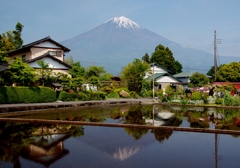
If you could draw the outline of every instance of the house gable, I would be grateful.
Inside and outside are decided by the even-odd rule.
[[[55,48],[60,49],[62,48],[53,43],[49,41],[44,41],[44,42],[34,45],[34,47],[48,48]]]
[[[71,69],[71,66],[62,61],[58,59],[53,56],[52,56],[48,53],[47,53],[43,55],[34,59],[26,61],[25,62],[29,64],[31,67],[36,68],[40,68],[38,64],[37,63],[38,60],[44,60],[45,63],[48,63],[50,68],[59,69],[67,69],[65,70]]]

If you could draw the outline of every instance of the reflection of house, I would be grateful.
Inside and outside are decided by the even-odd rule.
[[[48,167],[50,165],[61,158],[69,153],[69,150],[65,149],[63,143],[64,139],[65,140],[72,136],[71,135],[65,134],[57,134],[53,135],[35,137],[35,142],[31,144],[24,148],[22,152],[22,156],[26,159],[36,162]]]
[[[71,66],[65,63],[64,60],[64,54],[65,52],[69,52],[70,50],[62,45],[53,40],[49,37],[45,37],[47,38],[44,38],[26,45],[23,45],[21,48],[8,53],[10,59],[10,63],[12,63],[15,58],[16,60],[16,57],[20,57],[23,61],[27,63],[32,67],[36,69],[40,68],[38,64],[37,63],[38,60],[44,60],[44,62],[49,64],[49,68],[52,68],[55,73],[59,72],[68,74],[69,70]]]
[[[168,70],[167,70],[161,66],[160,65],[154,64],[155,65],[151,65],[151,73],[147,73],[145,79],[149,81],[152,81],[152,79],[155,79],[155,87],[157,83],[158,87],[158,89],[162,89],[167,88],[165,87],[173,83],[178,83],[181,81],[179,80],[170,74]],[[155,75],[152,75],[153,74]]]

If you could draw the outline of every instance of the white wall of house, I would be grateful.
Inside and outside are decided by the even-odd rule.
[[[148,73],[147,71],[145,78],[150,77],[148,76],[152,76],[153,72],[154,74],[159,73],[166,73],[168,72],[164,69],[156,66],[154,66],[150,68],[149,71]]]
[[[155,81],[159,83],[175,83],[180,82],[175,79],[169,76],[164,76],[159,78]]]
[[[55,48],[60,49],[60,47],[48,41],[46,41],[41,43],[40,43],[36,45],[33,45],[37,47],[50,48]]]
[[[50,68],[64,69],[68,69],[65,65],[61,64],[58,62],[50,58],[46,57],[39,60],[44,60],[45,63],[48,63]],[[38,66],[37,62],[36,62],[29,63],[30,66],[34,68],[39,68],[39,64]]]

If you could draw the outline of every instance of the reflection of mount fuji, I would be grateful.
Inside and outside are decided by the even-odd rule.
[[[131,135],[127,136],[127,134],[124,130],[124,128],[99,127],[84,127],[85,133],[86,134],[82,137],[76,139],[83,142],[102,152],[107,154],[111,157],[122,161],[129,158],[134,155],[147,146],[152,145],[150,144],[156,143],[156,138],[155,140],[154,134],[152,134],[150,130],[138,140],[135,140]]]

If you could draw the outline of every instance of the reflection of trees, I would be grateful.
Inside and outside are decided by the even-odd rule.
[[[167,139],[172,135],[173,131],[171,130],[154,130],[154,134],[157,141],[158,140],[160,142],[165,141],[163,140]]]
[[[173,131],[171,130],[169,130],[157,129],[152,132],[154,133],[156,140],[158,140],[160,142],[165,141],[163,140],[167,139],[172,135]],[[180,124],[181,126],[182,120],[176,117],[170,120],[171,126],[176,126],[177,128]]]
[[[143,114],[141,110],[141,107],[139,106],[135,107],[130,108],[130,109],[126,117],[125,124],[137,124],[144,125],[145,123],[143,116]],[[130,135],[134,137],[134,139],[138,140],[139,139],[143,136],[142,135],[146,134],[148,131],[148,129],[136,128],[125,128],[124,130]]]
[[[126,128],[124,129],[125,131],[126,132],[133,137],[134,137],[135,140],[139,140],[142,136],[148,132],[148,129],[140,128]]]
[[[14,164],[14,167],[21,167],[19,160],[19,157],[23,148],[26,147],[31,144],[34,143],[35,139],[34,140],[33,136],[40,136],[40,138],[39,145],[43,145],[47,143],[49,139],[43,138],[43,135],[49,135],[53,134],[57,132],[59,134],[64,133],[74,137],[84,135],[84,131],[82,126],[57,125],[45,124],[45,125],[33,123],[24,123],[4,122],[0,122],[0,160],[4,161],[5,162],[10,162]]]

